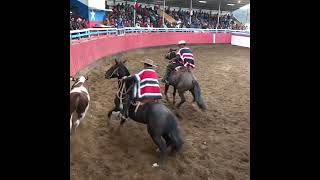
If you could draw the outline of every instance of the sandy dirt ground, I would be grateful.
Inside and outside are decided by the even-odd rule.
[[[70,179],[75,180],[105,180],[109,179],[146,180],[173,180],[177,179],[192,180],[249,180],[250,176],[250,72],[250,49],[228,45],[195,45],[191,47],[196,59],[196,67],[194,73],[200,84],[203,96],[208,108],[208,112],[200,112],[197,107],[192,105],[192,97],[190,93],[186,93],[187,102],[177,111],[169,102],[163,101],[169,108],[180,113],[182,117],[178,122],[184,142],[182,154],[178,156],[170,156],[166,168],[153,168],[152,164],[158,161],[159,154],[156,150],[156,146],[148,134],[145,125],[131,121],[127,121],[118,133],[115,129],[119,124],[119,120],[113,116],[111,127],[106,127],[106,114],[113,106],[113,101],[117,87],[116,80],[105,80],[104,75],[106,70],[110,67],[109,63],[104,63],[88,71],[89,78],[91,101],[90,108],[83,122],[71,139],[70,146]],[[163,57],[170,47],[160,47],[156,48],[134,50],[122,54],[123,57],[128,59],[128,66],[130,73],[137,73],[142,67],[140,61],[147,57],[153,59],[158,66],[157,70],[161,77],[167,62]],[[172,98],[172,86],[168,92]],[[176,99],[180,101],[178,94]],[[164,88],[162,83],[162,92]]]

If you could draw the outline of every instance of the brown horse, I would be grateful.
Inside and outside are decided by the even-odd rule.
[[[169,100],[167,94],[170,85],[174,86],[173,97],[173,104],[175,104],[175,100],[176,90],[178,90],[179,95],[181,99],[180,103],[177,106],[178,109],[186,100],[185,99],[184,92],[189,91],[192,93],[193,97],[193,102],[196,102],[199,108],[204,112],[207,108],[205,104],[201,95],[201,91],[200,86],[198,82],[195,78],[193,74],[190,69],[183,67],[185,66],[180,66],[173,72],[172,72],[170,77],[168,78],[169,84],[165,84],[165,90],[164,94],[165,94],[167,100]],[[175,57],[176,57],[176,50],[171,48],[165,57],[166,59],[170,60]]]
[[[71,81],[75,81],[71,88],[70,95],[70,136],[72,131],[72,126],[73,128],[75,133],[76,131],[76,130],[80,123],[84,118],[89,107],[90,97],[87,89],[87,85],[86,81],[88,80],[88,77],[80,76],[80,77],[76,79],[73,77],[70,78]],[[77,115],[77,119],[74,123],[72,119],[75,111],[76,111]]]

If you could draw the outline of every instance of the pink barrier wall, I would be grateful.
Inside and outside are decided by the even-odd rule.
[[[216,43],[231,43],[231,35],[233,34],[229,33],[217,33],[216,36]]]
[[[132,49],[147,47],[178,44],[176,43],[180,40],[186,40],[188,44],[194,44],[213,43],[213,33],[181,33],[170,32],[166,33],[143,33],[127,34],[123,36],[110,36],[99,39],[73,44],[70,47],[70,74],[73,75],[77,72],[82,69],[88,65],[101,58],[107,56]],[[216,43],[231,43],[231,33],[216,33]]]

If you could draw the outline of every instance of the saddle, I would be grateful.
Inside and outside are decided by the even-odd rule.
[[[183,66],[179,66],[174,69],[174,73],[177,72],[187,72],[191,71],[191,69],[187,67]]]
[[[135,105],[134,103],[133,105],[137,106],[135,108],[135,114],[139,108],[139,107],[143,107],[144,105],[145,104],[150,102],[157,103],[159,102],[159,99],[145,99],[141,101],[136,101]]]

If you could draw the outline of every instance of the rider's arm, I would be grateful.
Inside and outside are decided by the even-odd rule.
[[[177,61],[182,61],[181,56],[180,50],[176,53],[176,57],[174,59]]]

